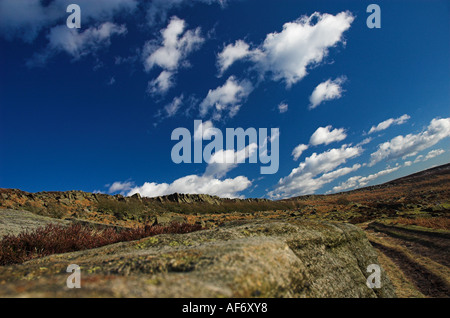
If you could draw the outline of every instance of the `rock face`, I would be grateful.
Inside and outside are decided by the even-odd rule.
[[[130,206],[134,205],[135,209],[144,210],[148,212],[165,212],[167,205],[190,205],[197,204],[205,206],[210,206],[212,208],[226,204],[246,204],[272,202],[266,199],[231,199],[203,194],[184,194],[176,193],[169,195],[151,198],[141,197],[138,193],[128,197],[118,194],[114,195],[110,195],[98,193],[91,193],[80,191],[50,192],[43,192],[31,193],[15,189],[4,189],[0,188],[0,209],[5,209],[26,210],[34,213],[43,215],[62,218],[74,214],[84,214],[100,210],[119,208],[125,209]]]
[[[271,200],[263,199],[256,199],[252,198],[246,199],[229,199],[221,198],[217,196],[213,196],[204,194],[187,194],[175,193],[169,195],[157,197],[152,199],[162,203],[170,202],[177,203],[185,203],[189,204],[194,203],[205,203],[215,205],[220,205],[225,202],[268,202]]]
[[[52,256],[27,262],[25,264],[0,268],[0,296],[63,297],[264,297],[395,297],[395,292],[383,270],[381,276],[382,284],[380,289],[371,289],[366,286],[366,279],[370,274],[365,271],[370,264],[378,264],[377,255],[362,231],[353,225],[336,223],[307,221],[285,222],[261,220],[257,220],[246,223],[233,223],[214,229],[179,235],[160,235],[133,242],[120,243],[96,249]],[[66,285],[66,269],[69,264],[81,265],[81,289],[68,289]]]

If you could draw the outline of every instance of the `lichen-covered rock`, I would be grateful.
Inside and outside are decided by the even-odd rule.
[[[49,224],[58,224],[67,225],[71,222],[64,220],[60,220],[52,218],[37,215],[32,213],[28,211],[24,211],[7,209],[0,209],[0,239],[5,235],[16,235],[22,232],[27,231],[32,231]]]
[[[120,243],[96,249],[52,256],[27,262],[21,265],[0,268],[0,296],[63,297],[272,297],[395,297],[394,290],[383,270],[381,289],[371,289],[366,286],[366,280],[369,275],[366,271],[368,264],[378,264],[376,253],[361,230],[349,224],[305,221],[288,222],[257,220],[246,223],[238,222],[214,229],[179,235],[166,234],[126,243]],[[66,288],[66,267],[71,264],[81,265],[81,289],[70,289]]]

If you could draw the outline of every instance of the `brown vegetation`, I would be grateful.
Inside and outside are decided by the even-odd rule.
[[[155,235],[173,233],[178,234],[191,232],[203,229],[198,225],[174,223],[167,226],[163,226],[157,225],[134,228],[118,231],[112,228],[108,228],[101,230],[97,230],[90,227],[79,224],[74,224],[68,227],[60,225],[50,224],[30,232],[24,232],[16,236],[8,235],[3,237],[0,243],[0,265],[6,265],[18,263],[22,263],[28,260],[54,254],[63,253],[95,248],[119,242],[136,240]]]

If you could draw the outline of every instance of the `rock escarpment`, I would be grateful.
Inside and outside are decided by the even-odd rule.
[[[349,224],[307,221],[284,222],[278,221],[255,220],[250,222],[231,223],[218,228],[180,235],[160,235],[133,242],[120,243],[96,249],[52,256],[30,261],[25,264],[0,268],[0,296],[65,297],[89,297],[93,296],[110,297],[395,297],[394,289],[383,270],[381,274],[382,284],[380,289],[371,289],[366,286],[366,279],[370,274],[366,270],[370,264],[378,264],[377,254],[368,241],[363,231]],[[81,289],[68,289],[66,285],[68,264],[78,264],[81,268]]]

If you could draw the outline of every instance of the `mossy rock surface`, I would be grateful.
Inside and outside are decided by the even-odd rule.
[[[6,235],[16,235],[22,232],[27,231],[32,231],[36,229],[50,224],[63,225],[69,225],[71,222],[65,220],[61,220],[44,216],[37,215],[31,212],[27,211],[7,209],[0,209],[0,239]]]
[[[383,271],[381,289],[371,289],[366,286],[366,279],[371,274],[365,271],[370,264],[378,264],[377,254],[368,241],[363,231],[350,224],[327,222],[303,221],[284,222],[280,221],[255,220],[247,222],[235,222],[214,229],[179,235],[165,234],[132,242],[120,243],[90,250],[51,256],[30,261],[24,264],[0,268],[0,296],[5,297],[197,297],[396,297],[392,285]],[[70,274],[65,270],[70,263],[81,266],[81,289],[68,289],[65,282]]]

